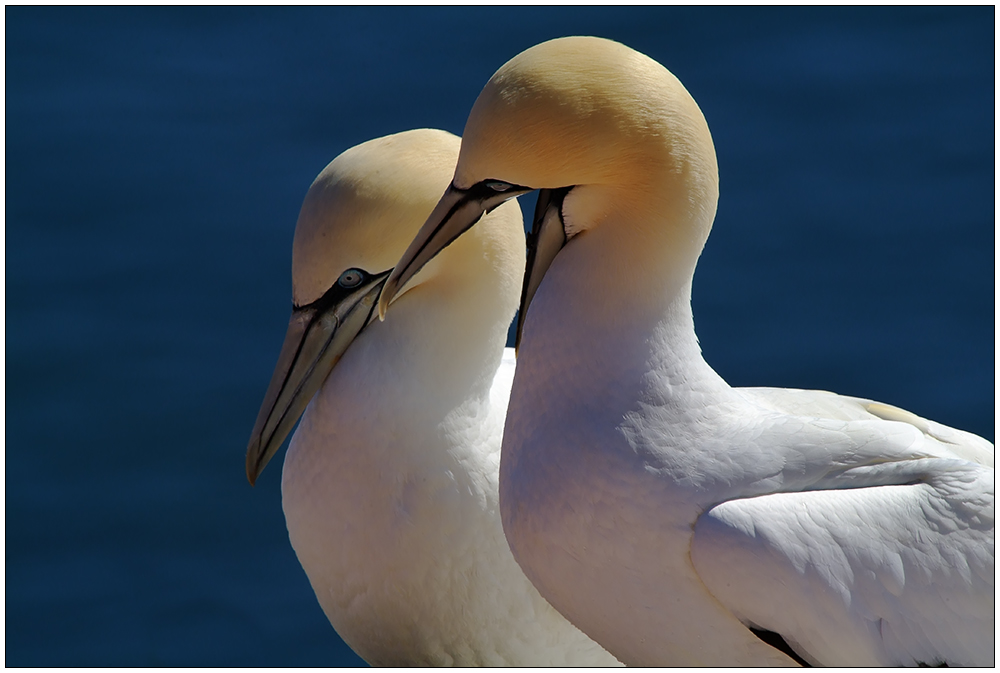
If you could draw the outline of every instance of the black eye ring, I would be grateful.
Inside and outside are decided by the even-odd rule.
[[[497,192],[505,192],[510,190],[513,186],[509,183],[501,181],[495,180],[485,180],[485,185],[491,189]]]
[[[348,289],[356,287],[361,284],[364,279],[365,273],[362,269],[352,268],[343,272],[338,279],[338,285],[344,288]]]

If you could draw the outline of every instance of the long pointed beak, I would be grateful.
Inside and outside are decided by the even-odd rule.
[[[443,249],[478,222],[482,216],[511,198],[531,190],[525,187],[513,186],[502,192],[497,192],[480,183],[467,190],[458,189],[453,185],[448,188],[395,267],[385,284],[378,305],[380,319],[384,319],[388,305],[406,283]]]
[[[317,301],[293,311],[278,361],[251,435],[246,456],[246,470],[249,483],[253,484],[290,432],[312,398],[351,343],[370,321],[373,315],[377,298],[390,272],[386,271],[373,276],[367,276],[359,286],[347,290],[336,285]]]
[[[527,238],[527,257],[516,329],[515,354],[519,349],[523,327],[529,305],[546,272],[557,254],[567,242],[561,211],[564,199],[570,188],[551,189],[539,190],[531,232]]]

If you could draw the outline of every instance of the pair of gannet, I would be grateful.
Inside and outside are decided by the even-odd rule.
[[[521,309],[523,332],[504,433],[500,471],[500,502],[505,534],[516,559],[542,596],[579,628],[628,665],[852,665],[994,665],[994,446],[985,440],[877,402],[816,391],[731,387],[702,360],[690,306],[692,275],[717,211],[718,173],[712,138],[699,107],[677,79],[658,63],[620,44],[595,38],[563,38],[530,48],[501,67],[484,88],[468,117],[454,180],[386,282],[378,304],[388,326],[397,317],[394,299],[419,272],[474,234],[497,226],[482,214],[508,198],[540,187]],[[447,321],[437,334],[449,337],[457,325]],[[450,371],[437,361],[435,376]],[[477,317],[462,325],[475,330]]]
[[[462,239],[416,275],[393,303],[391,320],[371,323],[377,296],[391,268],[445,190],[456,164],[460,140],[447,132],[424,129],[376,139],[345,151],[322,171],[306,194],[295,233],[293,248],[293,312],[282,351],[247,451],[247,472],[252,484],[302,414],[283,466],[282,499],[290,540],[327,617],[346,643],[369,663],[379,665],[618,665],[617,661],[547,605],[517,566],[504,539],[499,513],[498,479],[500,443],[514,367],[513,352],[504,352],[507,330],[517,306],[525,260],[523,222],[517,203],[503,204],[484,219],[485,227]]]

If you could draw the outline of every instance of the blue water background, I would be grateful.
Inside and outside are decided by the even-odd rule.
[[[731,384],[819,388],[881,400],[994,439],[994,10],[988,7],[954,9],[500,8],[99,9],[7,7],[6,24],[6,663],[13,666],[250,665],[361,664],[328,625],[288,544],[280,507],[280,455],[252,489],[244,477],[244,449],[288,322],[291,240],[300,202],[313,177],[340,151],[372,137],[426,125],[461,133],[467,112],[493,70],[521,50],[551,37],[587,33],[617,39],[659,60],[680,78],[701,105],[715,138],[722,178],[718,218],[695,277],[694,310],[705,357]]]

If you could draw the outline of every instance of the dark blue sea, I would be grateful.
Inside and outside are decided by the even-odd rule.
[[[272,9],[7,7],[6,30],[6,664],[10,666],[317,666],[362,664],[327,623],[286,538],[279,493],[281,456],[251,489],[244,474],[244,451],[288,322],[292,235],[300,203],[313,177],[338,153],[366,139],[416,127],[440,127],[458,134],[481,87],[500,65],[526,47],[559,35],[590,34],[616,39],[655,58],[674,72],[700,103],[715,138],[722,178],[718,216],[695,278],[694,310],[705,357],[731,384],[818,388],[872,398],[995,439],[995,165],[994,8],[679,9],[523,8],[318,8]]]

